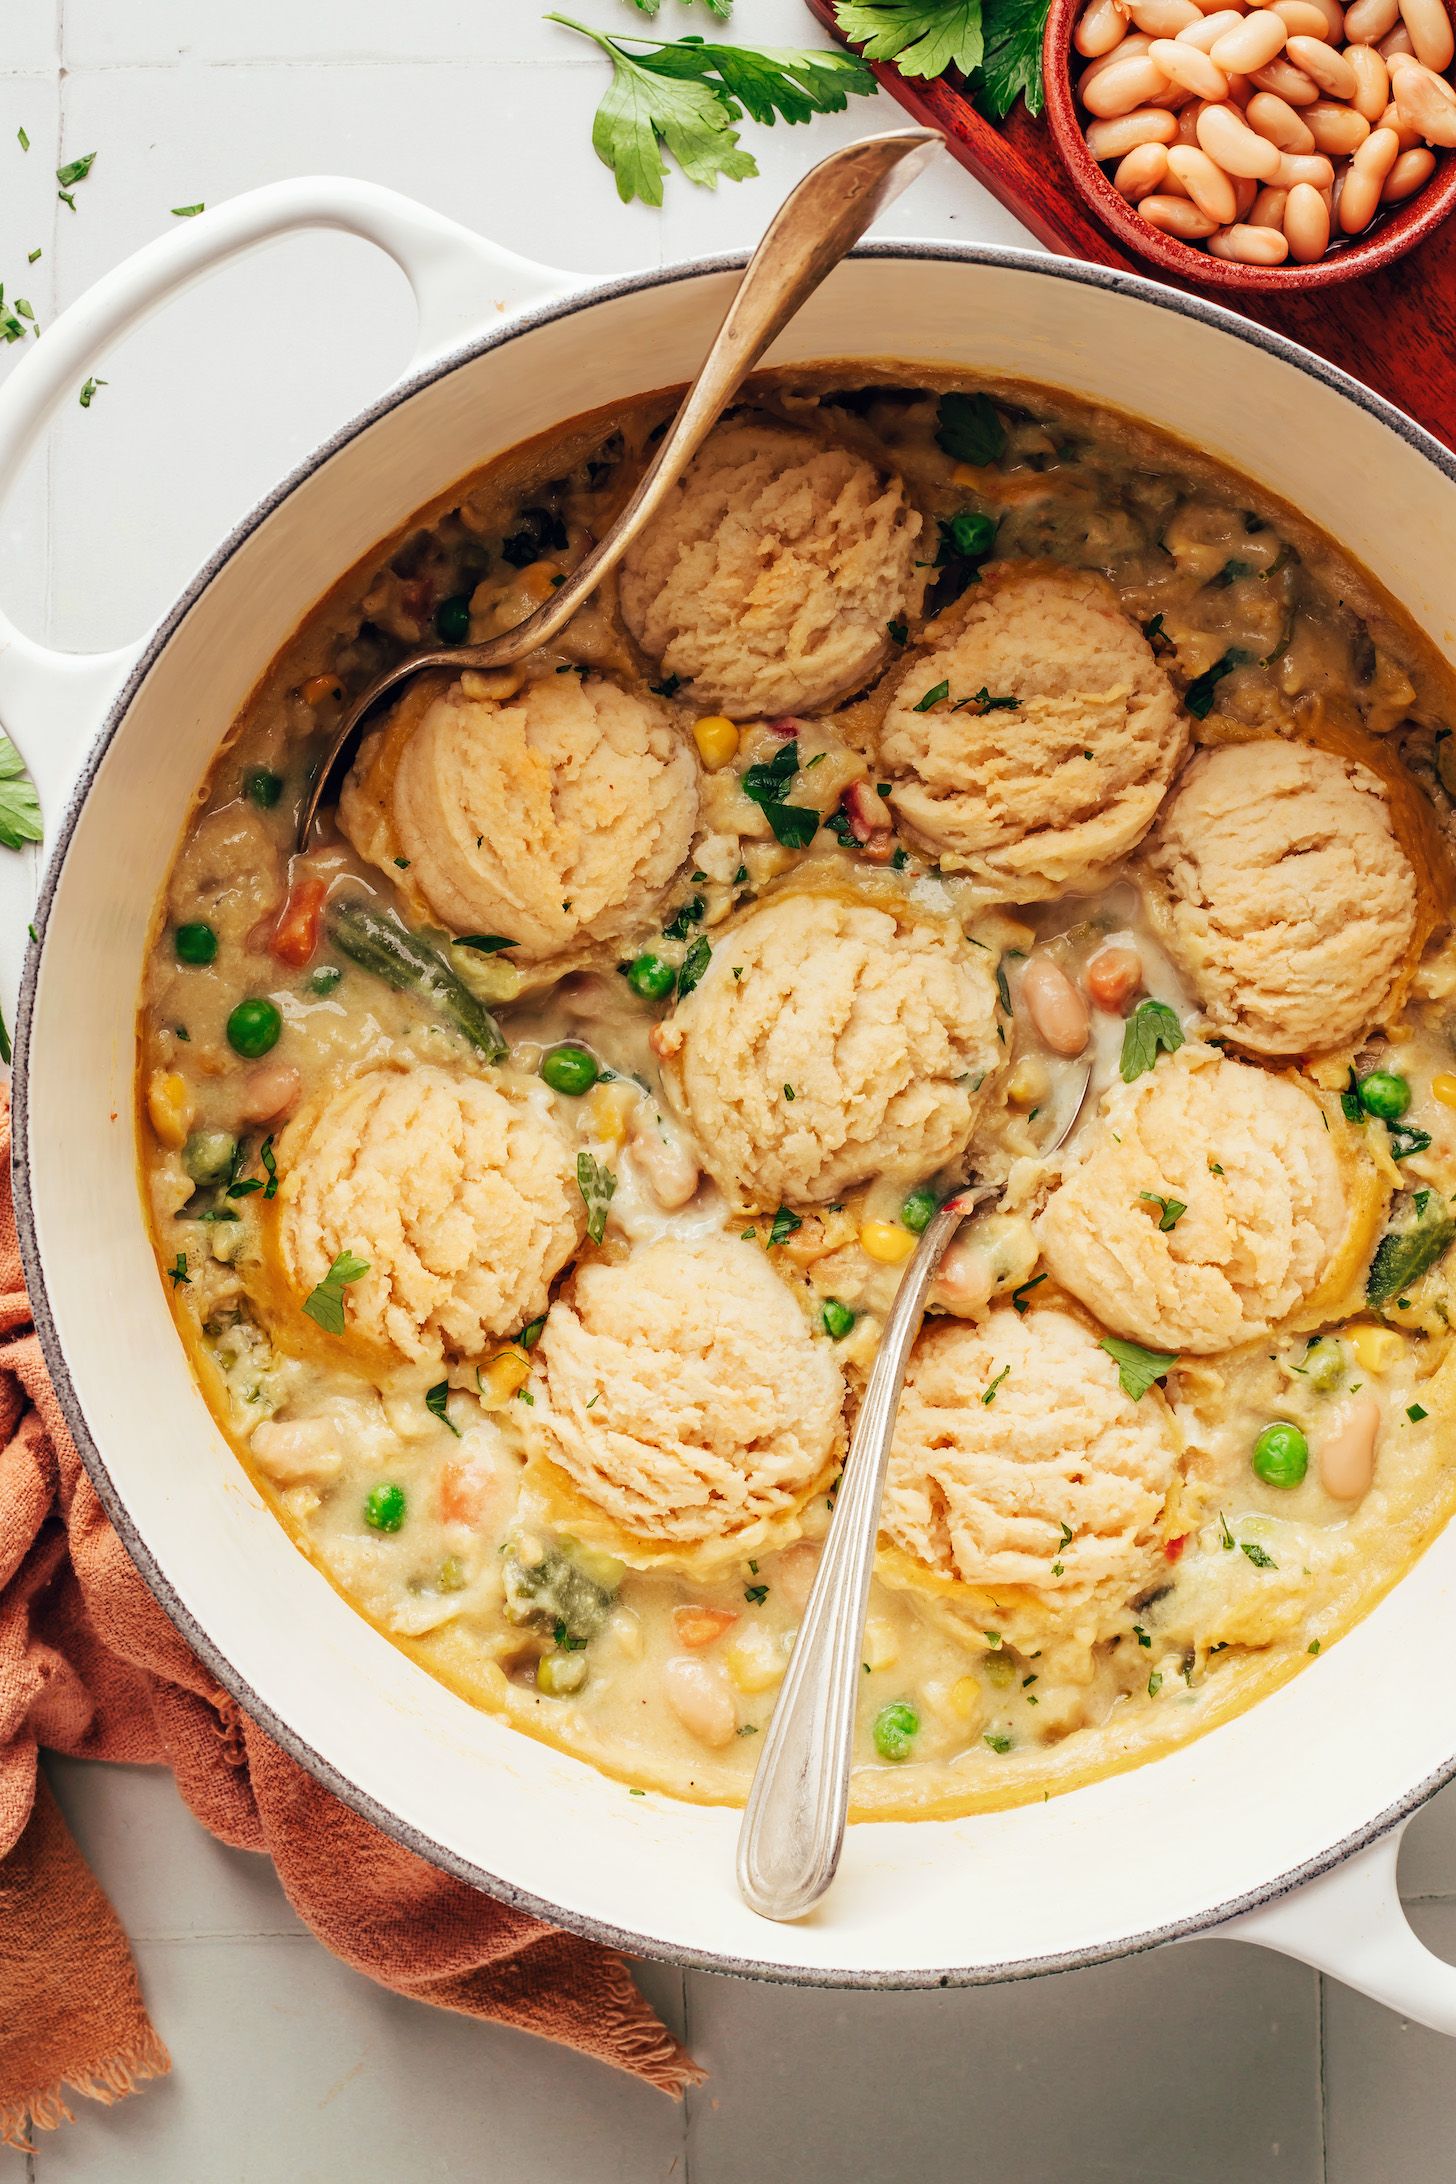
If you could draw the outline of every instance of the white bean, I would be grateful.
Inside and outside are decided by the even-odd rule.
[[[1373,1397],[1365,1396],[1354,1401],[1336,1426],[1321,1438],[1319,1453],[1320,1478],[1326,1492],[1336,1499],[1351,1501],[1361,1498],[1369,1489],[1374,1478],[1376,1442],[1381,1418],[1379,1405]]]
[[[669,1658],[662,1668],[662,1682],[668,1705],[687,1731],[708,1747],[720,1748],[732,1742],[737,1730],[737,1710],[733,1687],[726,1670],[717,1662],[681,1655]]]
[[[698,1188],[699,1170],[696,1163],[680,1143],[657,1124],[655,1111],[650,1100],[639,1102],[635,1112],[640,1119],[635,1124],[630,1141],[631,1153],[653,1196],[664,1210],[673,1211],[686,1204]]]
[[[987,1253],[974,1242],[963,1239],[953,1244],[943,1257],[936,1279],[934,1293],[936,1300],[958,1317],[974,1317],[989,1303],[995,1284],[995,1273]]]
[[[800,1615],[807,1602],[819,1564],[820,1548],[806,1541],[800,1541],[783,1552],[777,1560],[775,1582],[781,1603],[793,1615]]]
[[[1200,24],[1205,19],[1192,0],[1135,0],[1130,14],[1138,29],[1156,38],[1176,38],[1187,28]]]
[[[1283,263],[1288,254],[1288,244],[1283,233],[1276,229],[1246,225],[1235,225],[1222,229],[1208,240],[1209,254],[1222,259],[1251,265],[1268,266]]]
[[[1110,51],[1126,35],[1127,15],[1116,0],[1091,0],[1091,4],[1084,10],[1077,24],[1072,41],[1076,51],[1087,59],[1097,58]]]
[[[1401,120],[1397,108],[1392,100],[1372,127],[1393,130],[1397,135],[1402,153],[1418,146],[1424,141],[1419,130],[1412,124]]]
[[[1020,994],[1039,1036],[1054,1053],[1069,1058],[1083,1053],[1089,1035],[1090,1017],[1084,998],[1049,955],[1035,954],[1028,963],[1021,979]],[[1146,201],[1141,209],[1146,216]],[[1214,221],[1208,232],[1219,223]]]
[[[1297,34],[1300,29],[1307,29],[1312,36],[1320,33],[1304,20],[1311,12],[1320,14],[1324,18],[1325,35],[1332,44],[1343,46],[1350,35],[1346,30],[1344,11],[1337,0],[1274,0],[1275,7],[1284,15],[1290,34]],[[1290,19],[1295,12],[1299,20]]]
[[[1355,44],[1346,48],[1344,56],[1355,76],[1357,88],[1351,102],[1354,107],[1373,127],[1377,125],[1389,99],[1389,71],[1383,58],[1371,45]]]
[[[1265,67],[1253,73],[1251,80],[1259,89],[1272,92],[1293,106],[1302,107],[1315,102],[1319,96],[1319,87],[1307,73],[1281,55]]]
[[[1219,39],[1210,50],[1210,57],[1218,68],[1231,72],[1251,73],[1272,61],[1285,48],[1287,28],[1281,17],[1268,8],[1261,8]]]
[[[1341,53],[1323,39],[1295,36],[1286,42],[1286,58],[1305,72],[1327,97],[1347,101],[1353,98],[1357,85],[1354,72]]]
[[[253,1429],[251,1451],[260,1468],[273,1480],[285,1484],[333,1479],[343,1467],[343,1455],[334,1418],[317,1417],[266,1422]]]
[[[1169,78],[1148,56],[1138,56],[1131,59],[1115,62],[1089,86],[1084,82],[1080,89],[1087,110],[1100,118],[1108,118],[1127,113],[1156,99],[1168,88]]]
[[[1386,204],[1400,201],[1412,194],[1428,180],[1435,167],[1435,154],[1424,145],[1401,153],[1392,167],[1381,190],[1381,202]]]
[[[1275,179],[1279,186],[1290,189],[1301,183],[1309,184],[1318,189],[1330,187],[1334,179],[1333,165],[1329,158],[1319,154],[1305,156],[1281,154],[1280,166]]]
[[[1167,170],[1182,182],[1193,204],[1221,225],[1232,223],[1236,217],[1236,201],[1232,180],[1200,148],[1177,146],[1165,155]]]
[[[1377,209],[1385,177],[1398,154],[1398,145],[1392,132],[1375,131],[1356,156],[1344,177],[1338,200],[1338,217],[1341,230],[1348,235],[1359,234],[1369,225]],[[1376,157],[1383,157],[1386,143],[1390,146],[1390,155],[1384,166],[1377,170],[1374,164],[1364,167],[1360,164],[1362,156],[1376,147]]]
[[[1413,44],[1402,20],[1389,32],[1376,42],[1376,49],[1389,64],[1398,56],[1415,57]]]
[[[1349,156],[1365,141],[1370,132],[1370,123],[1351,106],[1331,101],[1321,101],[1303,110],[1303,117],[1319,152],[1332,158]]]
[[[298,1069],[288,1065],[275,1064],[250,1072],[246,1080],[243,1100],[239,1110],[241,1119],[260,1123],[274,1120],[296,1104],[301,1094],[301,1077]]]
[[[1234,11],[1224,9],[1200,18],[1198,22],[1177,33],[1177,42],[1192,44],[1205,53],[1227,32],[1235,28],[1246,19]]]
[[[1272,92],[1258,92],[1251,100],[1246,113],[1248,125],[1284,152],[1294,154],[1310,154],[1316,149],[1314,136],[1296,110]]]
[[[1291,258],[1298,264],[1312,263],[1322,257],[1329,244],[1330,217],[1321,193],[1309,184],[1301,183],[1291,188],[1284,210],[1283,231],[1287,239]]]
[[[1249,225],[1283,231],[1287,202],[1290,191],[1271,185],[1260,189],[1246,218]]]
[[[1394,132],[1381,130],[1373,133],[1352,157],[1352,171],[1383,183],[1399,155],[1399,142]]]
[[[1122,160],[1113,178],[1113,187],[1130,203],[1135,204],[1161,187],[1168,173],[1168,153],[1162,144],[1147,143],[1137,147]]]
[[[1246,219],[1259,193],[1260,185],[1256,178],[1235,176],[1231,178],[1235,196],[1236,221],[1242,222]]]
[[[1141,33],[1129,33],[1111,50],[1091,63],[1081,76],[1078,86],[1079,93],[1114,63],[1140,56],[1145,56],[1152,42],[1151,37]]]
[[[1456,145],[1456,97],[1439,76],[1417,63],[1400,67],[1394,74],[1392,85],[1395,105],[1401,120],[1417,128],[1428,143],[1446,146]]]
[[[1147,59],[1161,70],[1171,84],[1176,84],[1194,93],[1197,97],[1221,101],[1227,97],[1228,85],[1227,76],[1210,58],[1195,47],[1170,39],[1158,39],[1152,43]]]
[[[1122,158],[1141,146],[1154,143],[1166,146],[1176,139],[1179,124],[1170,112],[1160,108],[1140,108],[1126,115],[1103,121],[1095,121],[1087,128],[1086,141],[1094,159],[1100,163]]]
[[[1162,195],[1172,199],[1178,199],[1191,203],[1188,189],[1179,176],[1170,168],[1166,176],[1161,191],[1148,193],[1150,195]]]
[[[1340,39],[1340,29],[1332,25],[1322,9],[1312,4],[1312,0],[1275,0],[1272,12],[1277,13],[1284,22],[1287,36],[1304,35],[1323,38],[1332,43]]]
[[[1270,181],[1277,175],[1282,155],[1276,147],[1247,127],[1241,115],[1228,105],[1215,105],[1203,107],[1197,118],[1196,129],[1200,146],[1218,166],[1231,175],[1250,175],[1261,181]]]
[[[1346,9],[1344,27],[1346,40],[1350,43],[1375,43],[1393,29],[1400,19],[1399,0],[1354,0],[1354,4]]]
[[[1426,67],[1438,73],[1449,67],[1456,51],[1456,37],[1443,0],[1400,0],[1400,11],[1417,59]]]

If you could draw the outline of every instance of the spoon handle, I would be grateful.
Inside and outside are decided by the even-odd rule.
[[[768,1918],[790,1921],[810,1909],[829,1888],[838,1865],[846,1822],[854,1728],[861,1680],[863,1636],[885,1476],[907,1363],[940,1260],[959,1223],[979,1204],[1000,1194],[1000,1187],[986,1184],[954,1193],[931,1218],[900,1284],[880,1342],[840,1482],[826,1546],[757,1765],[739,1839],[737,1869],[740,1890],[751,1909]]]

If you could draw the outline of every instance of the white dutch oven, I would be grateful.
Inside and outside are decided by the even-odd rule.
[[[1456,1526],[1354,1631],[1253,1711],[1172,1756],[1043,1805],[959,1821],[853,1827],[836,1888],[816,1915],[788,1928],[756,1920],[733,1885],[738,1813],[642,1797],[454,1698],[354,1614],[286,1540],[211,1422],[175,1336],[142,1216],[131,1118],[134,1017],[150,914],[201,776],[261,670],[334,578],[470,466],[586,408],[691,376],[733,288],[738,260],[716,260],[594,285],[529,264],[390,192],[357,183],[312,179],[247,195],[147,247],[55,322],[0,391],[0,491],[6,492],[52,411],[150,309],[225,260],[285,232],[324,226],[369,238],[401,264],[421,304],[421,349],[407,376],[279,487],[227,540],[150,638],[90,660],[47,653],[0,621],[0,713],[38,779],[53,849],[21,1003],[15,1087],[16,1200],[28,1281],[47,1358],[75,1437],[111,1516],[165,1607],[239,1702],[338,1795],[430,1860],[501,1897],[634,1952],[795,1982],[896,1987],[987,1982],[1103,1960],[1165,1940],[1218,1930],[1302,1956],[1425,2024],[1456,2034],[1456,1974],[1416,1942],[1394,1895],[1402,1823],[1456,1768]],[[1368,391],[1273,334],[1150,282],[1048,257],[986,248],[872,245],[841,266],[771,352],[771,363],[875,355],[1026,377],[1138,413],[1255,477],[1341,540],[1455,659],[1456,460]]]

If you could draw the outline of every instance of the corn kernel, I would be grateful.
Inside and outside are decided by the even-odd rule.
[[[959,486],[977,489],[985,486],[988,474],[986,469],[963,463],[957,463],[952,473],[952,483]]]
[[[1348,1339],[1360,1366],[1368,1372],[1382,1376],[1399,1363],[1404,1355],[1406,1346],[1403,1337],[1395,1330],[1363,1325],[1349,1331]]]
[[[520,574],[513,589],[526,595],[538,604],[544,603],[559,587],[564,573],[549,561],[538,561],[527,566]]]
[[[321,674],[306,681],[301,687],[300,695],[308,705],[315,707],[333,698],[343,698],[343,689],[338,676],[330,674]]]
[[[694,725],[693,735],[703,763],[711,771],[716,771],[728,763],[736,754],[739,744],[739,730],[733,722],[722,716],[706,716]]]
[[[736,1687],[745,1694],[771,1689],[782,1680],[787,1663],[781,1649],[766,1631],[748,1630],[723,1645],[722,1658]]]
[[[1044,1064],[1036,1056],[1024,1056],[1016,1065],[1008,1082],[1007,1090],[1010,1101],[1015,1105],[1029,1107],[1037,1104],[1047,1097],[1050,1087],[1049,1075]]]
[[[893,1666],[899,1657],[898,1640],[892,1626],[880,1619],[872,1619],[866,1627],[862,1655],[863,1660],[872,1671]]]
[[[916,1241],[914,1234],[899,1224],[871,1220],[862,1227],[859,1234],[860,1248],[872,1259],[889,1264],[899,1263],[913,1251]]]
[[[513,666],[482,671],[466,669],[461,675],[462,692],[469,699],[502,702],[515,695],[524,685],[527,679],[524,668]]]
[[[1437,1074],[1433,1080],[1431,1089],[1436,1100],[1449,1108],[1456,1109],[1456,1075],[1448,1073]]]
[[[975,1676],[965,1675],[955,1681],[948,1694],[948,1703],[951,1711],[964,1720],[969,1721],[975,1718],[981,1710],[981,1696],[979,1684]]]
[[[500,1353],[484,1367],[477,1370],[477,1379],[481,1402],[486,1409],[498,1409],[508,1402],[525,1383],[530,1375],[530,1360],[526,1353],[512,1349]]]
[[[192,1117],[192,1104],[186,1081],[180,1074],[157,1072],[151,1080],[147,1097],[148,1115],[157,1138],[167,1149],[180,1150],[186,1142]]]
[[[630,1117],[641,1096],[638,1086],[619,1079],[597,1084],[587,1096],[583,1106],[583,1113],[588,1133],[598,1140],[619,1148],[627,1137]]]

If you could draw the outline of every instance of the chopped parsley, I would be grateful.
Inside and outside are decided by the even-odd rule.
[[[886,627],[888,633],[896,645],[903,647],[908,641],[908,624],[892,620],[887,622]]]
[[[370,1272],[370,1264],[346,1249],[337,1255],[327,1273],[304,1302],[303,1310],[322,1330],[337,1337],[345,1333],[344,1289]]]
[[[926,713],[938,704],[949,698],[949,680],[944,680],[931,688],[912,709],[915,713]]]
[[[1003,1755],[1012,1749],[1012,1739],[1008,1736],[992,1734],[986,1734],[982,1740],[992,1751]]]
[[[1154,1066],[1159,1049],[1174,1053],[1185,1043],[1183,1030],[1174,1011],[1165,1002],[1146,999],[1126,1022],[1120,1064],[1120,1073],[1124,1082],[1129,1083]]]
[[[577,1177],[579,1189],[588,1211],[587,1232],[592,1242],[599,1245],[603,1239],[608,1209],[617,1185],[617,1174],[603,1163],[598,1163],[590,1153],[583,1151],[577,1156]]]
[[[674,672],[666,678],[662,683],[648,686],[652,693],[667,699],[674,697],[681,686],[682,679]]]
[[[1139,1646],[1151,1650],[1152,1640],[1142,1626],[1135,1624],[1133,1630]]]
[[[1213,1160],[1210,1155],[1207,1162],[1209,1172],[1218,1175],[1223,1175],[1225,1171],[1219,1163]]]
[[[1162,1674],[1154,1670],[1149,1677],[1147,1688],[1149,1698],[1155,1698],[1161,1689],[1164,1680]]]
[[[63,188],[71,188],[88,176],[97,154],[93,151],[56,169],[56,179]]]
[[[109,384],[107,380],[88,377],[79,393],[79,404],[84,409],[89,409],[96,393],[100,388]]]
[[[687,938],[689,925],[702,919],[706,905],[703,897],[695,896],[681,906],[671,922],[663,928],[663,938],[683,940]]]
[[[988,1406],[994,1401],[997,1391],[1008,1376],[1010,1371],[1010,1366],[1006,1365],[995,1377],[981,1396],[981,1401],[984,1406]]]
[[[770,1247],[781,1245],[792,1235],[802,1228],[802,1219],[784,1206],[780,1206],[774,1217],[769,1238]]]
[[[1419,1422],[1427,1418],[1428,1412],[1419,1403],[1408,1406],[1407,1417],[1412,1422]]]
[[[1178,1364],[1178,1354],[1160,1353],[1118,1338],[1103,1337],[1098,1346],[1111,1356],[1117,1365],[1121,1389],[1132,1401],[1140,1401],[1154,1383],[1162,1378]]]
[[[762,808],[776,838],[783,847],[806,848],[821,824],[820,815],[813,807],[793,805],[782,800],[783,793],[799,769],[798,743],[796,738],[783,745],[771,761],[757,763],[747,768],[740,778],[739,785],[743,793]]]
[[[1045,1272],[1023,1283],[1011,1293],[1011,1302],[1017,1313],[1023,1315],[1030,1309],[1026,1299],[1029,1292],[1046,1281],[1049,1277]]]
[[[1317,1655],[1320,1651],[1320,1641],[1316,1639],[1311,1641],[1307,1649],[1308,1654],[1312,1656]]]
[[[1213,706],[1218,682],[1233,672],[1236,667],[1245,664],[1245,656],[1236,648],[1230,648],[1214,665],[1193,680],[1184,692],[1184,706],[1196,719],[1205,720]]]
[[[783,1089],[784,1098],[788,1102],[792,1103],[796,1097],[795,1088],[789,1083],[785,1082]]]
[[[30,145],[30,140],[23,125],[17,129],[17,139],[22,150],[28,152]]]
[[[188,1271],[188,1260],[186,1252],[178,1251],[173,1266],[166,1270],[175,1290],[180,1285],[190,1285],[191,1277]]]
[[[452,944],[465,947],[489,955],[518,945],[513,939],[498,935],[473,935],[458,937]]]
[[[0,730],[0,843],[11,849],[19,849],[25,842],[39,842],[43,837],[40,808],[36,792],[19,753],[10,738]]]
[[[1430,1132],[1402,1124],[1386,1123],[1392,1158],[1398,1162],[1427,1149],[1431,1143]]]
[[[1163,1197],[1147,1191],[1139,1192],[1139,1199],[1157,1205],[1161,1210],[1158,1226],[1160,1232],[1170,1232],[1188,1209],[1186,1203],[1171,1197]]]
[[[687,950],[677,976],[676,989],[678,998],[684,997],[692,991],[700,981],[710,962],[712,952],[710,944],[705,936],[699,935]]]
[[[1007,977],[1003,963],[998,963],[995,975],[995,979],[1001,1008],[1008,1016],[1012,1014],[1012,1008]]]
[[[999,709],[1014,710],[1020,707],[1021,701],[1013,696],[992,697],[984,684],[972,697],[957,702],[951,710],[959,710],[974,705],[980,714]]]
[[[955,391],[941,396],[937,411],[937,445],[954,460],[982,469],[998,460],[1007,445],[1007,431],[993,403],[982,391],[971,397]],[[963,74],[981,60],[979,22],[975,34],[975,52]],[[852,36],[857,35],[842,19],[851,10],[847,0],[840,0],[839,14],[841,25]],[[867,6],[852,11],[869,17],[874,11]],[[956,12],[968,14],[970,9],[964,6]]]
[[[1278,1565],[1266,1551],[1255,1543],[1240,1541],[1239,1545],[1243,1553],[1257,1569],[1277,1569]]]
[[[205,209],[205,204],[201,202],[191,205],[171,208],[172,216],[182,218],[190,218],[201,214]]]
[[[426,1391],[424,1400],[427,1409],[448,1428],[455,1437],[461,1438],[460,1430],[449,1417],[447,1407],[449,1388],[448,1381],[443,1380]]]
[[[757,1584],[745,1588],[744,1597],[749,1604],[761,1606],[768,1596],[769,1588],[766,1584]]]
[[[1226,1551],[1232,1551],[1236,1544],[1234,1537],[1224,1515],[1221,1510],[1219,1517],[1221,1537],[1221,1546]]]

